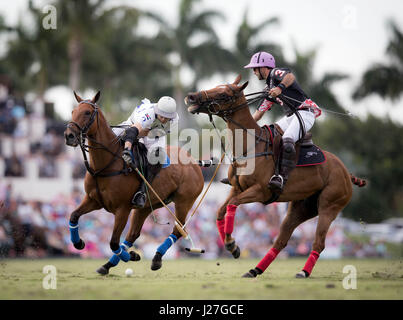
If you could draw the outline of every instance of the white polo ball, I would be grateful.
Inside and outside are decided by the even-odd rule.
[[[131,268],[127,268],[125,272],[126,276],[131,277],[129,276],[133,275],[133,270]]]

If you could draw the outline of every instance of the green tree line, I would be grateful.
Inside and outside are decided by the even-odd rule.
[[[154,101],[163,95],[170,95],[176,98],[181,118],[181,127],[195,127],[195,118],[187,113],[183,105],[183,99],[187,92],[197,89],[201,81],[219,75],[241,74],[245,80],[253,75],[243,68],[253,53],[262,50],[271,52],[275,56],[278,65],[290,67],[294,71],[301,86],[319,105],[336,112],[345,112],[345,108],[332,89],[333,84],[348,78],[348,73],[324,73],[319,79],[312,76],[317,50],[313,48],[305,52],[295,49],[295,59],[287,61],[284,57],[281,45],[270,41],[270,32],[273,27],[281,26],[281,20],[273,16],[257,23],[250,23],[246,10],[234,36],[233,47],[225,48],[221,43],[215,23],[226,19],[222,12],[202,7],[202,0],[179,0],[176,21],[167,21],[164,16],[130,6],[109,6],[105,0],[55,0],[51,3],[57,10],[57,30],[46,30],[41,26],[45,13],[30,0],[28,11],[16,25],[10,26],[6,25],[4,18],[0,16],[0,34],[7,37],[5,53],[0,58],[0,72],[13,80],[15,94],[23,96],[28,92],[33,92],[42,100],[46,90],[57,85],[65,85],[74,90],[82,91],[89,88],[102,91],[102,106],[112,124],[122,120],[127,111],[122,107],[125,102],[136,103],[145,96]],[[368,186],[362,189],[355,188],[353,200],[344,211],[344,215],[359,220],[370,222],[380,221],[393,216],[403,216],[403,170],[400,165],[403,161],[403,127],[390,119],[379,118],[372,115],[364,120],[330,117],[316,124],[313,131],[315,142],[323,148],[337,154],[353,174],[368,179]],[[403,35],[395,23],[389,22],[390,37],[386,52],[387,59],[369,68],[362,76],[361,82],[352,95],[356,102],[370,95],[378,95],[384,99],[384,108],[401,98],[403,87]],[[141,27],[145,23],[158,30],[153,34],[145,34]],[[273,116],[280,116],[279,110],[273,112]]]

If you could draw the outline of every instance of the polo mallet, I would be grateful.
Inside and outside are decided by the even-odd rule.
[[[201,199],[189,218],[185,223],[183,226],[184,229],[186,226],[189,222],[196,212],[198,208],[203,200],[213,181],[218,171],[218,170],[222,163],[225,154],[224,152],[219,163],[215,170],[215,171],[212,178],[203,195]],[[193,248],[186,248],[184,249],[190,252],[200,253],[204,253],[206,251],[203,249],[196,248],[195,249],[194,244],[190,236],[188,234],[188,237],[191,243],[192,247]],[[214,165],[213,158],[211,160],[211,165]],[[199,163],[200,165],[200,160]]]
[[[169,208],[159,196],[146,179],[138,169],[139,168],[135,168],[135,170],[138,174],[143,180],[146,184],[149,189],[153,192],[158,199],[168,211],[175,219],[175,224],[178,230],[184,238],[187,238],[188,236],[187,232],[184,230],[184,226],[181,223],[177,218],[176,216]]]

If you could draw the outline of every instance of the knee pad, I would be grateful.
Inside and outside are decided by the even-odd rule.
[[[292,139],[288,138],[284,138],[286,139],[283,139],[283,149],[286,154],[295,154],[296,150],[295,149],[295,145]]]

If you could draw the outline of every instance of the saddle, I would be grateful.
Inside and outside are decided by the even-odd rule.
[[[312,137],[312,133],[308,132],[303,138],[296,142],[295,146],[297,155],[296,158],[297,159],[296,166],[310,166],[322,164],[326,161],[326,157],[322,150],[313,143]],[[282,145],[281,147],[283,131],[277,124],[272,124],[267,127],[271,133],[272,144],[273,146],[273,151],[275,162],[275,169],[281,169],[279,168],[281,161],[281,155]]]
[[[134,154],[138,155],[135,158],[135,167],[139,169],[139,170],[143,175],[149,183],[151,183],[154,177],[158,174],[162,167],[161,163],[154,164],[150,164],[147,157],[148,155],[148,151],[144,144],[138,141],[133,144],[133,154]]]

